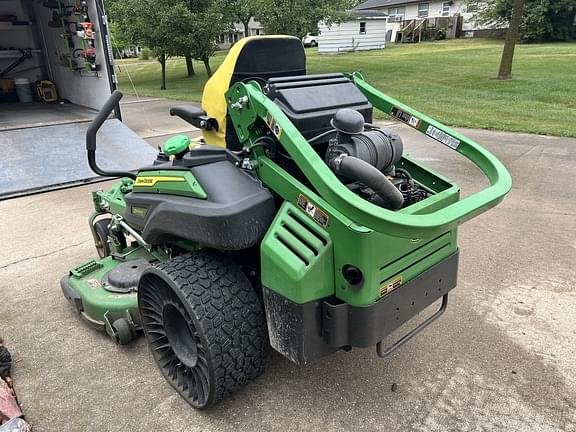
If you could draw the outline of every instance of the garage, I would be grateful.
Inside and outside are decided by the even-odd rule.
[[[90,170],[86,161],[84,142],[87,127],[116,87],[116,83],[110,40],[107,31],[107,17],[101,0],[0,0],[0,173],[0,199],[7,198],[99,180]],[[99,157],[101,165],[113,170],[132,169],[149,162],[153,157],[154,151],[121,123],[121,113],[118,105],[114,113],[101,129],[99,136]]]

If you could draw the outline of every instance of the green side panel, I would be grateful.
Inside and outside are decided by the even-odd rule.
[[[453,230],[431,239],[407,239],[375,232],[361,233],[351,230],[340,232],[338,238],[334,237],[335,275],[335,295],[341,300],[358,306],[372,304],[395,289],[402,289],[401,285],[417,277],[423,272],[453,254],[457,251],[457,231]],[[358,267],[364,276],[364,283],[360,289],[351,287],[342,275],[342,269],[347,265],[352,265]]]
[[[133,193],[152,193],[176,195],[187,196],[202,199],[206,199],[207,195],[201,185],[190,171],[162,170],[156,171],[140,171],[134,184]]]
[[[262,284],[296,303],[304,303],[332,295],[334,290],[333,264],[333,245],[329,234],[308,216],[291,203],[285,202],[282,206],[261,245]]]
[[[266,185],[276,191],[285,201],[262,245],[262,271],[264,285],[295,302],[303,302],[334,295],[341,300],[357,306],[369,305],[381,298],[381,294],[387,294],[382,288],[401,277],[401,284],[408,282],[435,264],[457,251],[457,230],[453,229],[436,236],[424,238],[404,238],[391,233],[380,233],[354,223],[316,194],[268,158],[262,157],[258,168],[259,176]],[[291,217],[307,220],[319,235],[327,236],[332,241],[333,265],[330,275],[325,268],[320,274],[325,274],[325,280],[302,279],[303,286],[295,275],[303,269],[289,248],[272,237],[279,222],[284,220],[286,209],[290,209]],[[419,203],[402,210],[417,213],[426,213],[458,201],[460,189],[421,165],[414,173],[414,180],[436,194]],[[313,220],[298,204],[298,197],[303,195],[328,215],[328,222],[324,228]],[[361,288],[350,287],[342,275],[342,269],[347,265],[353,265],[360,269],[365,277]],[[401,162],[404,167],[412,162],[405,157]]]

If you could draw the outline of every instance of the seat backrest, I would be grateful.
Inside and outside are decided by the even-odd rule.
[[[208,116],[217,120],[219,127],[218,131],[204,131],[204,138],[208,144],[227,147],[233,150],[238,150],[240,146],[235,130],[229,122],[225,94],[232,85],[239,81],[246,81],[255,80],[263,84],[269,79],[277,77],[306,75],[306,58],[303,46],[299,39],[291,36],[257,36],[241,39],[232,47],[222,64],[205,85],[202,101],[202,108],[207,112]]]

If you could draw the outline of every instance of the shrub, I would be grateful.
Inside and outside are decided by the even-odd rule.
[[[139,58],[142,60],[149,60],[151,55],[151,51],[150,49],[145,47],[141,50]]]

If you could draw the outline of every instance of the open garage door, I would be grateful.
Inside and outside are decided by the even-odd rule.
[[[105,180],[92,172],[88,165],[85,144],[86,131],[90,123],[84,122],[41,127],[7,130],[0,132],[0,200]],[[110,119],[105,122],[98,135],[98,149],[97,156],[99,166],[109,171],[128,171],[152,164],[158,152],[117,119]]]

